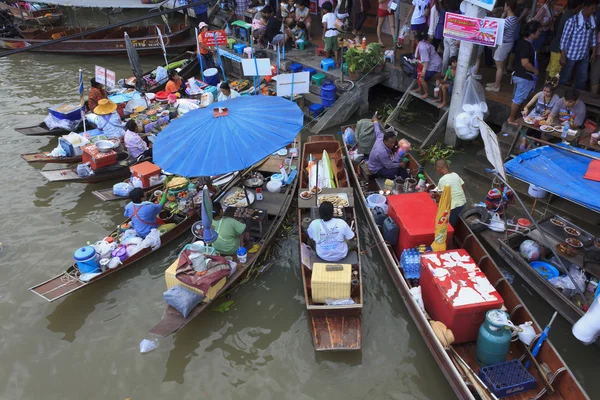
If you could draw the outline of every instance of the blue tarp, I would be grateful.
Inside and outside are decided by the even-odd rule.
[[[589,180],[583,178],[592,159],[587,157],[548,146],[543,146],[524,153],[505,163],[506,172],[516,178],[539,187],[558,196],[579,204],[600,213],[600,182]],[[578,152],[600,157],[600,153],[577,148]],[[570,148],[572,147],[561,143],[562,147]]]
[[[267,96],[243,96],[228,101],[215,103],[205,108],[194,110],[173,121],[158,135],[153,148],[153,162],[168,172],[188,177],[211,176],[242,170],[249,167],[292,142],[303,126],[303,112],[295,103],[279,97]],[[213,109],[226,106],[229,115],[222,117],[214,117]]]

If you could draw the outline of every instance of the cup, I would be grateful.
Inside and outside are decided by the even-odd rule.
[[[596,132],[598,133],[592,133],[590,137],[590,145],[597,145],[599,140],[600,134],[600,132]]]

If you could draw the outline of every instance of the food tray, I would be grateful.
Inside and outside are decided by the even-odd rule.
[[[549,234],[561,242],[565,242],[568,237],[574,237],[566,233],[563,227],[557,226],[552,223],[551,220],[553,218],[560,220],[565,223],[567,227],[571,227],[577,229],[582,234],[575,238],[579,239],[583,244],[583,248],[593,243],[595,237],[581,228],[569,221],[557,215],[553,215],[539,223],[539,227],[545,232]]]
[[[230,191],[223,197],[222,204],[225,208],[233,206],[234,207],[244,207],[248,206],[247,201],[244,194],[244,189],[240,188],[234,188]],[[251,205],[255,199],[255,194],[251,190],[247,190],[247,195]],[[241,192],[243,197],[239,198],[238,202],[231,202],[234,201],[229,199],[236,195],[236,192]]]
[[[348,205],[350,204],[348,196],[346,193],[332,193],[330,194],[319,194],[317,200],[317,205],[320,205],[322,201],[323,198],[335,196],[341,198],[341,199],[346,201]]]

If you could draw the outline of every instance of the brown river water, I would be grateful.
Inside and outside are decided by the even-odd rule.
[[[131,75],[127,59],[22,54],[0,59],[0,198],[4,205],[0,212],[2,250],[0,258],[0,400],[31,399],[257,399],[451,399],[455,397],[411,319],[377,253],[362,257],[365,288],[361,353],[316,354],[309,334],[298,264],[298,237],[294,233],[277,241],[276,263],[256,279],[233,293],[234,307],[227,313],[206,311],[173,337],[161,340],[159,349],[147,354],[139,353],[139,343],[163,313],[164,270],[190,238],[189,234],[130,269],[125,270],[50,305],[26,289],[61,272],[72,262],[73,251],[87,242],[99,240],[122,220],[123,204],[99,202],[91,193],[110,184],[48,184],[37,171],[41,167],[28,165],[18,156],[22,153],[53,149],[57,138],[22,136],[12,128],[38,123],[46,116],[46,108],[66,100],[78,102],[78,69],[83,67],[86,90],[96,64],[114,69],[120,79]],[[582,347],[569,338],[569,328],[558,322],[551,335],[592,398],[600,396],[598,379],[594,382],[598,349]],[[519,292],[535,312],[542,324],[550,318],[548,308],[525,289]],[[373,243],[365,224],[359,224],[362,243]],[[161,62],[159,58],[141,60],[146,71]]]

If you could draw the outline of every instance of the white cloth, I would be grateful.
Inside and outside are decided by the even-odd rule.
[[[119,115],[116,111],[108,115],[99,115],[92,113],[87,114],[87,120],[95,124],[100,131],[108,138],[122,138],[125,132],[125,131]]]
[[[236,91],[232,89],[230,91],[230,95],[228,96],[224,95],[222,91],[219,91],[219,93],[217,97],[217,102],[220,102],[225,101],[239,97],[240,97],[240,94]]]
[[[326,222],[321,219],[313,220],[308,228],[307,232],[310,238],[314,240],[316,244],[316,252],[319,257],[326,261],[338,261],[346,257],[348,251],[348,247],[345,241],[354,238],[354,233],[349,226],[344,220],[338,218],[334,218]]]
[[[439,17],[439,12],[437,8],[438,7],[433,6],[431,9],[429,19],[429,23],[428,36],[433,37],[435,32]]]
[[[335,27],[336,18],[335,13],[331,12],[326,14],[322,16],[322,22],[323,24],[327,23],[327,29],[325,33],[325,37],[331,37],[339,35]]]
[[[429,4],[429,0],[413,0],[412,3],[414,5],[414,9],[413,13],[411,17],[411,25],[422,24],[426,22],[425,12]]]

